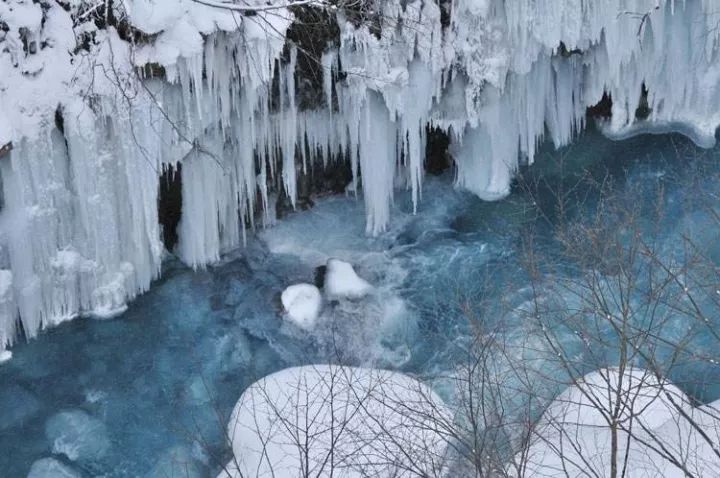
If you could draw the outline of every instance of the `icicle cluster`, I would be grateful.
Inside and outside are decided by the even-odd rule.
[[[177,254],[195,268],[218,260],[223,251],[241,246],[246,228],[253,227],[257,211],[263,211],[263,223],[272,222],[269,185],[278,185],[295,205],[299,175],[334,160],[349,160],[353,176],[348,191],[363,191],[369,235],[383,232],[389,221],[394,188],[409,187],[416,206],[421,197],[427,126],[432,125],[451,135],[457,185],[491,201],[505,196],[520,161],[533,162],[538,143],[547,135],[557,147],[568,143],[585,125],[586,108],[599,102],[605,93],[612,98],[612,117],[603,126],[609,135],[624,136],[648,128],[681,129],[702,144],[712,144],[720,118],[720,8],[714,0],[510,0],[454,0],[448,25],[441,24],[441,8],[431,0],[377,2],[378,27],[355,23],[339,10],[340,41],[320,58],[324,103],[313,110],[299,109],[295,71],[299,53],[284,38],[294,16],[284,7],[247,16],[185,0],[126,0],[123,4],[127,21],[151,37],[139,46],[123,41],[111,26],[103,30],[77,20],[92,14],[83,1],[72,2],[70,13],[48,0],[42,8],[31,0],[9,0],[0,5],[0,17],[9,27],[0,37],[0,147],[12,141],[14,150],[0,162],[5,200],[0,216],[0,350],[13,343],[19,318],[26,336],[34,336],[39,329],[82,314],[108,315],[118,311],[159,275],[162,255],[157,207],[159,177],[165,167],[182,163],[182,213]],[[163,68],[165,79],[141,79],[137,72],[148,64]],[[648,117],[640,122],[635,116],[646,90]],[[80,35],[92,35],[92,49],[77,48]]]

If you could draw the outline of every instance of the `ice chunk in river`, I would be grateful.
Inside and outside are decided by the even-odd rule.
[[[358,276],[351,264],[338,259],[328,259],[324,287],[325,292],[328,298],[334,299],[339,298],[346,298],[355,299],[364,297],[372,291],[372,286],[365,280]]]
[[[104,456],[110,447],[105,424],[81,410],[70,410],[58,413],[48,420],[45,431],[47,439],[51,442],[53,453],[63,454],[73,461],[94,461]]]
[[[42,458],[33,463],[27,478],[81,478],[80,474],[66,465],[53,458]]]
[[[281,296],[281,300],[288,319],[301,328],[308,330],[313,328],[321,311],[322,303],[322,298],[319,289],[315,286],[310,284],[302,283],[287,287],[283,292]]]

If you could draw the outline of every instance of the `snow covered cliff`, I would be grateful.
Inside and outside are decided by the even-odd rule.
[[[558,146],[566,144],[585,126],[587,107],[611,101],[611,114],[603,125],[608,134],[622,136],[647,127],[683,130],[701,144],[712,144],[720,119],[720,5],[714,0],[458,0],[437,4],[430,0],[333,3],[307,2],[293,8],[277,1],[230,4],[212,0],[9,0],[0,4],[0,169],[3,197],[0,219],[0,351],[13,343],[20,329],[30,338],[43,328],[80,315],[112,316],[159,275],[163,250],[158,213],[158,180],[168,167],[182,166],[182,207],[176,252],[190,266],[201,267],[218,259],[222,251],[241,246],[246,228],[270,219],[270,190],[279,188],[294,206],[298,196],[298,177],[338,161],[349,161],[353,179],[347,190],[363,192],[369,234],[380,234],[388,224],[394,187],[407,186],[420,202],[428,125],[449,133],[458,186],[489,200],[504,197],[519,162],[532,162],[538,142],[547,135]],[[302,34],[289,34],[309,10],[332,20],[333,35],[317,55],[309,55]],[[311,80],[299,70],[311,56],[319,73],[319,99],[308,106],[298,94]]]

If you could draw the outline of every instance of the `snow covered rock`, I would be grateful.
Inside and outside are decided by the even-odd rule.
[[[365,280],[358,276],[351,264],[338,259],[329,259],[327,263],[324,282],[324,289],[326,296],[330,299],[337,299],[341,298],[356,299],[364,297],[372,291],[372,286]]]
[[[53,453],[66,455],[71,461],[94,461],[104,456],[110,447],[110,443],[105,425],[99,420],[80,410],[71,410],[58,413],[50,418],[46,424],[45,433],[48,440],[50,441]]]
[[[1,364],[8,361],[12,358],[12,352],[7,350],[0,350],[0,364]]]
[[[328,365],[316,365],[286,369],[266,377],[251,385],[243,394],[235,407],[228,425],[228,434],[239,470],[232,464],[218,476],[223,478],[245,476],[274,476],[278,478],[293,478],[303,475],[303,468],[313,476],[352,478],[368,476],[392,476],[397,478],[415,476],[438,476],[443,464],[447,443],[439,430],[453,419],[440,398],[424,385],[410,377],[389,371]]]
[[[53,458],[42,458],[33,463],[27,478],[81,478],[81,474],[66,465]]]
[[[658,451],[663,450],[675,459],[679,459],[690,472],[690,476],[708,476],[708,470],[720,470],[720,459],[713,450],[711,444],[701,438],[702,432],[716,440],[720,432],[720,419],[716,409],[711,413],[703,407],[692,409],[689,399],[674,385],[657,379],[652,373],[638,369],[627,369],[621,374],[616,367],[590,373],[559,395],[546,410],[534,431],[534,436],[528,450],[526,476],[562,477],[569,476],[585,476],[588,468],[605,477],[609,473],[613,449],[611,421],[616,423],[618,467],[627,462],[627,476],[680,478],[688,475]]]
[[[309,284],[302,283],[287,287],[283,292],[281,296],[281,300],[288,319],[302,329],[309,330],[313,328],[320,314],[322,306],[322,297],[320,291],[316,286]]]

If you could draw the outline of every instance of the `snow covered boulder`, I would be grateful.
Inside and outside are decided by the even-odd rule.
[[[95,461],[103,457],[110,448],[110,444],[105,425],[99,420],[80,410],[70,410],[57,413],[48,420],[45,430],[46,438],[50,441],[53,453],[62,454],[73,461]]]
[[[281,295],[281,299],[287,318],[299,327],[305,330],[309,330],[314,327],[322,307],[322,299],[320,291],[316,286],[309,284],[302,283],[287,287]]]
[[[658,380],[654,374],[643,370],[630,368],[621,373],[616,367],[590,373],[560,394],[549,406],[536,426],[527,454],[526,476],[560,477],[573,476],[586,476],[589,468],[598,476],[608,476],[613,453],[611,421],[615,423],[617,432],[616,452],[618,468],[627,464],[629,477],[681,477],[686,475],[673,473],[675,466],[654,451],[660,442],[664,448],[674,441],[668,437],[663,438],[662,428],[668,423],[677,424],[682,415],[692,411],[689,400],[681,390],[666,381]],[[679,441],[687,445],[686,438]]]
[[[64,464],[53,458],[43,458],[34,462],[32,465],[27,478],[81,478],[81,474]]]
[[[371,476],[383,477],[438,476],[443,467],[447,443],[442,431],[452,420],[452,416],[439,397],[423,384],[405,375],[384,370],[326,365],[317,365],[286,369],[268,376],[251,385],[242,395],[234,409],[227,429],[235,458],[217,478],[237,478],[241,476],[273,476],[277,478],[294,478],[301,476],[356,478]]]
[[[330,299],[338,299],[342,298],[357,299],[364,297],[372,291],[372,286],[365,280],[358,276],[351,264],[338,259],[329,259],[327,262],[324,283],[324,289],[326,296]]]

